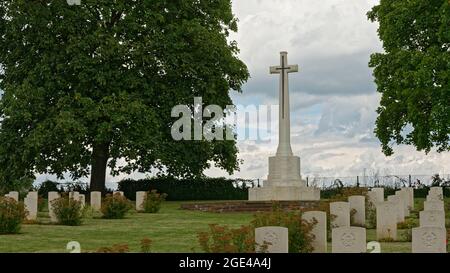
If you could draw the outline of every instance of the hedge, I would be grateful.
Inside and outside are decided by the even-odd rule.
[[[123,191],[126,197],[131,200],[135,200],[137,190],[138,191],[147,191],[156,189],[160,193],[166,193],[168,195],[166,200],[173,201],[202,200],[248,200],[248,188],[247,183],[252,183],[250,181],[239,179],[212,178],[190,179],[180,179],[164,177],[162,178],[156,178],[136,180],[127,179],[123,180],[118,183],[118,190]]]

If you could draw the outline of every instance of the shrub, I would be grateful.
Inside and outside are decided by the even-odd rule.
[[[284,211],[278,207],[274,207],[272,211],[263,213],[256,214],[250,224],[239,228],[233,229],[226,226],[221,226],[214,224],[209,225],[209,230],[198,234],[199,243],[202,250],[208,253],[243,253],[266,252],[270,243],[265,242],[261,245],[256,245],[255,240],[255,228],[267,226],[280,226],[288,228],[289,244],[289,252],[302,253],[313,252],[312,242],[314,235],[310,233],[316,222],[312,223],[302,220],[300,212]]]
[[[149,238],[145,238],[141,240],[141,252],[144,253],[151,253],[152,240],[149,239]]]
[[[151,190],[147,195],[144,200],[143,204],[143,208],[145,213],[156,213],[160,210],[162,202],[166,199],[167,195],[168,194],[162,193],[164,194],[160,194],[155,190]]]
[[[402,222],[397,224],[397,228],[400,229],[411,229],[417,227],[419,227],[419,221],[417,219],[411,218],[407,218]]]
[[[125,253],[129,252],[129,246],[126,244],[116,244],[111,247],[102,247],[100,248],[95,252],[100,253]]]
[[[243,226],[240,228],[232,229],[226,226],[221,226],[214,224],[210,224],[208,232],[199,232],[198,237],[199,243],[202,250],[207,253],[255,253],[255,246],[254,229],[250,226]]]
[[[403,230],[402,235],[402,236],[401,240],[405,242],[411,242],[412,240],[412,230],[410,229],[405,229],[407,230]]]
[[[367,196],[366,197],[366,226],[368,229],[372,229],[376,228],[376,207],[372,204],[374,203],[369,202]]]
[[[11,234],[20,233],[21,225],[25,218],[26,214],[23,204],[16,202],[14,199],[6,197],[0,197],[0,234]]]
[[[255,215],[251,225],[253,229],[258,227],[269,226],[280,226],[288,228],[289,244],[289,253],[309,253],[313,251],[312,242],[315,238],[311,231],[316,223],[315,222],[311,223],[302,219],[301,216],[301,212],[297,211],[284,211],[279,207],[275,207],[271,210],[273,211],[260,213]]]
[[[123,219],[128,211],[130,210],[132,206],[130,205],[129,201],[125,197],[118,193],[114,194],[108,194],[102,203],[101,211],[103,214],[103,218],[108,219]]]
[[[58,224],[70,226],[78,226],[82,224],[83,213],[82,212],[82,206],[80,201],[74,199],[67,196],[63,196],[51,202],[52,207],[55,215],[57,219]]]

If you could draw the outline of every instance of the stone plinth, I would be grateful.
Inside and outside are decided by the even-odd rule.
[[[309,187],[292,187],[267,187],[255,188],[249,189],[249,201],[270,201],[274,200],[285,201],[311,201],[320,200],[320,189]]]

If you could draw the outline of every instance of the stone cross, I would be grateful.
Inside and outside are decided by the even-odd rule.
[[[288,75],[289,73],[298,72],[298,65],[288,65],[287,56],[287,52],[280,52],[280,66],[274,66],[270,67],[270,74],[280,74],[280,82],[279,99],[281,106],[279,110],[279,143],[277,151],[277,155],[282,156],[291,156],[293,155],[290,143],[290,121],[289,98],[289,88]]]

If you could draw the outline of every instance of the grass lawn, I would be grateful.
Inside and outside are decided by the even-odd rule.
[[[181,202],[165,202],[160,212],[156,214],[130,213],[126,219],[121,220],[89,219],[85,219],[83,225],[75,227],[61,226],[49,224],[49,219],[46,212],[41,212],[39,216],[39,224],[28,224],[22,226],[21,234],[13,235],[0,235],[0,252],[68,252],[65,245],[71,241],[79,241],[83,252],[92,252],[101,247],[109,247],[115,244],[128,244],[131,252],[140,252],[140,240],[147,237],[153,241],[152,252],[201,252],[197,239],[197,233],[206,229],[212,223],[237,227],[250,223],[253,213],[227,213],[222,214],[183,210],[179,209]],[[390,242],[381,244],[381,252],[411,252],[411,242]],[[367,234],[367,241],[376,241],[375,229],[368,229]],[[420,207],[424,200],[416,200],[416,202]],[[331,243],[328,248],[331,252]],[[403,233],[403,229],[398,232]]]

